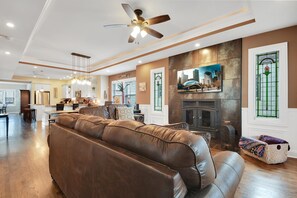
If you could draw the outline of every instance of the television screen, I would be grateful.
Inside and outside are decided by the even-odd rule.
[[[196,68],[179,71],[177,73],[177,82],[178,82],[177,86],[178,92],[195,93],[216,92],[221,92],[222,86],[222,73],[221,66],[220,64],[217,64],[208,66],[203,66]]]

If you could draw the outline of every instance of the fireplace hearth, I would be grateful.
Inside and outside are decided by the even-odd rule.
[[[197,131],[205,131],[210,132],[213,138],[215,138],[219,135],[220,121],[220,100],[183,100],[182,103],[182,117],[183,121],[188,123],[189,124],[190,130]]]

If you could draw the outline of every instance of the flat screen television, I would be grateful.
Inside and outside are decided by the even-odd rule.
[[[179,71],[177,73],[177,89],[179,93],[200,93],[221,92],[222,90],[222,69],[220,64],[213,64],[215,65],[203,66],[196,68]]]

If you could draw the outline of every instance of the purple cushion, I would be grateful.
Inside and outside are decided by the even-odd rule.
[[[259,138],[259,140],[263,141],[264,142],[265,142],[270,145],[271,144],[283,144],[288,143],[288,142],[282,139],[276,138],[271,136],[265,135],[261,135]]]

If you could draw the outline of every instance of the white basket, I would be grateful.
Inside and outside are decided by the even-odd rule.
[[[271,144],[269,145],[265,142],[258,140],[257,141],[263,142],[261,143],[265,144],[265,151],[263,155],[263,157],[259,157],[243,149],[241,149],[244,153],[259,160],[264,162],[268,164],[276,164],[285,162],[287,159],[287,157],[289,145],[288,143],[278,144]]]

